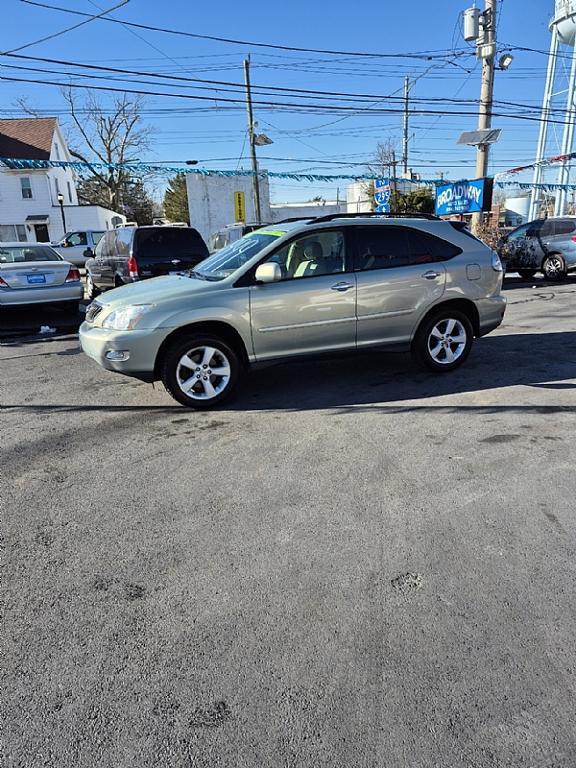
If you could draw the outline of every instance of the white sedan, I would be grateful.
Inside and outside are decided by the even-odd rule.
[[[0,309],[25,305],[44,304],[59,304],[74,312],[78,311],[79,303],[83,296],[83,289],[78,268],[64,260],[53,248],[46,244],[34,243],[0,242]]]

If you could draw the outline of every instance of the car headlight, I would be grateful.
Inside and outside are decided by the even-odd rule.
[[[125,307],[114,310],[108,315],[104,319],[102,323],[103,328],[115,330],[129,330],[134,329],[144,314],[151,310],[154,305],[150,304],[146,305],[129,305]]]

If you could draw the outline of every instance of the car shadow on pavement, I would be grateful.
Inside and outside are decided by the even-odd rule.
[[[573,387],[569,379],[576,379],[576,332],[496,335],[477,340],[468,361],[459,369],[451,373],[439,374],[420,370],[412,362],[409,356],[375,351],[306,362],[288,362],[253,371],[240,394],[226,409],[296,410],[384,405],[401,401],[423,401],[443,396],[467,393],[478,393],[495,389],[517,386],[554,391]],[[518,408],[528,407],[576,411],[576,407],[551,405],[525,406],[520,402]],[[463,407],[475,407],[475,402]],[[516,406],[502,405],[508,409]]]
[[[459,369],[451,373],[437,374],[419,369],[413,364],[409,355],[374,351],[273,364],[251,371],[235,398],[218,410],[227,411],[281,410],[300,411],[339,408],[382,410],[402,412],[415,410],[446,411],[462,410],[491,412],[516,410],[546,413],[565,412],[576,413],[576,406],[551,404],[542,399],[542,393],[548,391],[557,397],[559,392],[576,389],[576,331],[571,332],[494,335],[477,340],[468,361]],[[89,412],[169,414],[187,412],[181,405],[160,404],[156,405],[93,404],[76,402],[67,404],[20,404],[0,405],[0,410],[17,410],[37,412]],[[478,403],[478,395],[489,390],[520,386],[540,392],[540,402],[533,404],[520,401],[515,403]],[[434,398],[475,392],[477,400],[463,404],[451,403],[441,404],[427,402]],[[142,384],[143,399],[148,385]]]

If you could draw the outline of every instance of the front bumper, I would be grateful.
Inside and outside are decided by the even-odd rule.
[[[94,326],[84,322],[79,328],[79,339],[83,352],[105,369],[147,381],[155,381],[155,367],[157,355],[161,345],[172,329],[148,329],[124,331],[116,331]],[[128,354],[128,359],[123,360],[106,358],[108,352],[124,352]]]

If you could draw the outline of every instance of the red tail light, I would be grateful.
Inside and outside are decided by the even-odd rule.
[[[571,237],[571,240],[574,242],[576,242],[576,235],[575,235]]]
[[[79,270],[75,268],[71,268],[69,271],[67,276],[65,282],[75,282],[80,281],[80,274]]]
[[[9,287],[5,280],[4,279],[0,277],[0,286]]]
[[[138,271],[138,266],[136,260],[134,256],[130,256],[128,260],[128,267],[129,277],[132,279],[138,279],[139,276]]]

